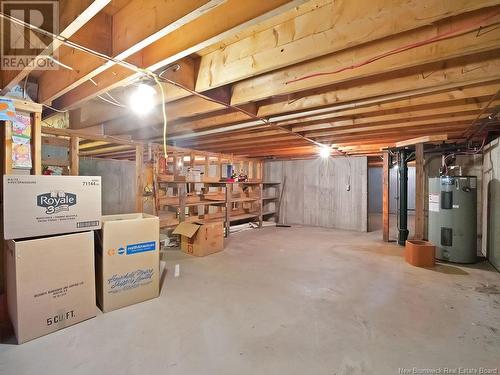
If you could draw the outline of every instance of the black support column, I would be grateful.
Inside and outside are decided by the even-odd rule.
[[[409,234],[407,221],[408,215],[408,210],[407,206],[408,202],[408,169],[407,162],[408,154],[406,150],[399,150],[399,165],[398,169],[399,177],[399,222],[398,245],[404,246]]]

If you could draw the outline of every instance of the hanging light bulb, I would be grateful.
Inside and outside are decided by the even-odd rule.
[[[320,157],[323,159],[325,159],[329,157],[331,153],[331,149],[329,147],[325,146],[324,147],[320,147],[319,152]]]
[[[130,95],[129,102],[131,108],[137,115],[143,116],[150,112],[155,105],[155,98],[156,92],[154,88],[144,83],[140,83],[136,88],[132,94]]]

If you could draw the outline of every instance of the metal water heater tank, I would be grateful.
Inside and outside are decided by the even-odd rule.
[[[473,176],[443,176],[429,178],[429,205],[428,238],[436,247],[436,259],[459,263],[475,263],[477,256],[477,179]]]

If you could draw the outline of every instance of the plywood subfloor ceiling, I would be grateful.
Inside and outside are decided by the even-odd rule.
[[[179,0],[81,1],[61,0],[61,29],[69,39],[92,49],[155,71],[177,63],[181,69],[168,71],[167,78],[188,88],[218,99],[216,103],[165,82],[168,123],[168,144],[247,157],[305,157],[317,154],[318,143],[332,146],[347,155],[379,155],[381,150],[405,139],[445,133],[450,141],[461,141],[471,134],[471,125],[482,130],[475,136],[480,139],[489,131],[498,131],[495,115],[500,99],[500,46],[500,0],[408,1],[384,0],[323,0],[301,1]],[[162,139],[163,127],[160,98],[153,113],[142,118],[132,114],[129,108],[113,105],[100,98],[111,98],[125,105],[139,75],[132,70],[63,45],[58,48],[58,61],[72,68],[53,71],[2,71],[3,94],[29,76],[39,84],[38,101],[69,112],[69,127],[76,130],[157,142]],[[85,149],[87,155],[100,155],[102,146],[97,145]]]

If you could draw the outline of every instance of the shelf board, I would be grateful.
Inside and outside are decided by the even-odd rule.
[[[262,182],[262,184],[267,185],[279,185],[282,183],[278,182]]]
[[[274,196],[272,197],[263,197],[262,200],[274,200],[279,198],[275,196]]]
[[[244,202],[248,202],[257,201],[261,199],[259,198],[250,198],[247,197],[243,198],[233,198],[231,199],[231,203]]]
[[[276,214],[276,211],[265,211],[264,213],[263,211],[263,216],[267,215]]]
[[[203,201],[193,202],[187,203],[186,202],[185,207],[189,207],[203,205],[222,205],[226,203],[225,201],[207,200]],[[180,207],[179,203],[175,203],[177,204],[165,204],[163,205],[174,207]]]
[[[244,213],[246,214],[231,215],[230,218],[230,222],[233,222],[247,219],[254,218],[258,217],[260,215],[257,213]]]

